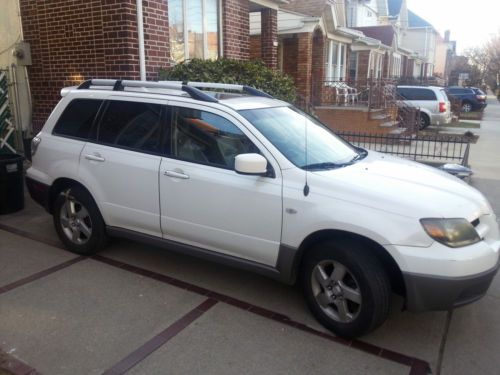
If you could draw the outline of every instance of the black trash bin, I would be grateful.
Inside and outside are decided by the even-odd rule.
[[[24,208],[24,194],[23,171],[23,162],[24,158],[22,155],[14,154],[0,154],[0,215],[16,212]]]

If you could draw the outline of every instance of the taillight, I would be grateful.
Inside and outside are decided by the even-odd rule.
[[[41,142],[41,138],[37,136],[36,136],[32,139],[31,144],[31,155],[34,156],[37,150],[39,145]]]
[[[447,108],[446,107],[446,103],[444,102],[440,102],[439,105],[439,112],[441,113],[446,112]]]

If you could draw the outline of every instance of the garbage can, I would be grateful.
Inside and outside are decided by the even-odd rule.
[[[14,154],[0,154],[0,215],[12,213],[20,210],[24,208],[24,194],[23,171],[23,162],[24,158],[22,155]]]

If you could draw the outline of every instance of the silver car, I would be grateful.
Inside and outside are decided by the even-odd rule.
[[[420,108],[420,129],[424,129],[430,125],[441,125],[450,123],[452,119],[451,108],[451,104],[444,89],[440,87],[430,86],[398,86],[397,91],[402,101],[407,104]]]

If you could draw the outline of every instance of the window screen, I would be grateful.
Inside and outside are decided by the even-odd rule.
[[[103,116],[99,127],[97,139],[100,143],[141,151],[156,153],[161,153],[161,125],[160,118],[162,106],[158,104],[145,103],[121,101],[110,101]]]
[[[59,119],[53,130],[53,134],[85,139],[88,137],[91,128],[97,113],[102,103],[102,100],[84,99],[73,99],[68,105]]]

